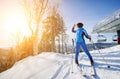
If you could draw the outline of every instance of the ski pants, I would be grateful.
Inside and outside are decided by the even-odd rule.
[[[75,60],[78,60],[79,53],[80,51],[80,45],[90,60],[92,60],[92,58],[91,54],[90,54],[88,49],[85,43],[86,42],[77,42],[76,45],[75,58]]]

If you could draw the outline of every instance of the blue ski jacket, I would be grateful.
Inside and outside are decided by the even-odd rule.
[[[74,26],[72,29],[72,32],[76,33],[76,42],[84,42],[85,40],[84,39],[84,35],[86,38],[90,38],[87,36],[89,36],[86,30],[83,28],[82,27],[77,29],[78,30],[74,30]]]

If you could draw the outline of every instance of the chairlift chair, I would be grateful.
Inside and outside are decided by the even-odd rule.
[[[115,35],[112,37],[112,41],[117,41],[117,37],[119,36]]]
[[[107,40],[107,38],[103,35],[98,35],[97,38],[97,42],[106,42]]]

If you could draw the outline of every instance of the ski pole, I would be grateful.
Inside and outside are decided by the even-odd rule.
[[[99,54],[101,54],[101,53],[99,49],[95,44],[91,38],[91,42],[96,49],[97,49]],[[110,64],[109,66],[108,64],[104,57],[103,58],[103,59],[105,62],[107,66],[107,68],[110,68]]]
[[[72,74],[73,72],[73,60],[74,56],[73,58],[74,48],[74,39],[72,39],[72,46],[73,44],[72,53]]]

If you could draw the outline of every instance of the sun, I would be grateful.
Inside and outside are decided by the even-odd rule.
[[[0,4],[0,9],[1,13],[0,14],[0,35],[1,33],[0,37],[1,35],[0,43],[1,47],[3,45],[6,46],[11,46],[16,44],[16,40],[17,40],[19,36],[20,39],[18,40],[23,40],[24,37],[29,37],[31,36],[31,32],[29,27],[28,24],[27,20],[25,16],[25,12],[24,12],[25,10],[23,6],[21,5],[21,1],[17,0],[12,1],[6,0],[8,1],[3,3],[5,4],[1,5]],[[2,41],[2,45],[1,44]]]
[[[30,36],[30,30],[27,24],[27,22],[24,14],[20,12],[14,12],[12,13],[8,13],[6,17],[5,18],[4,23],[6,30],[6,32],[12,34],[10,35],[16,36],[19,32],[21,37],[27,36]]]

